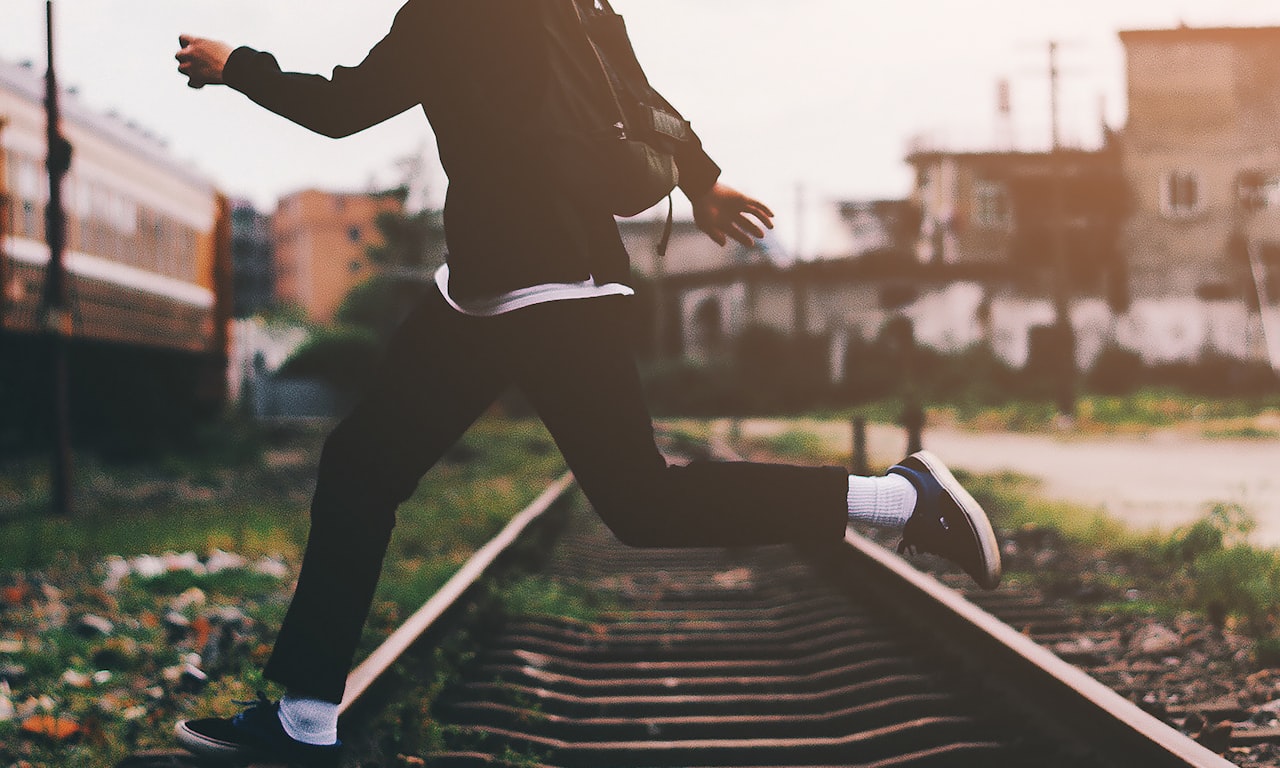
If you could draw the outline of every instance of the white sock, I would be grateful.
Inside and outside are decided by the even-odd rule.
[[[281,699],[279,709],[279,718],[284,730],[291,738],[307,744],[327,746],[337,743],[338,705],[327,701],[311,698],[297,697],[286,694]]]
[[[851,523],[867,523],[878,526],[893,528],[903,527],[915,508],[918,493],[908,479],[898,474],[891,474],[881,477],[866,477],[850,475],[847,497],[849,519]]]

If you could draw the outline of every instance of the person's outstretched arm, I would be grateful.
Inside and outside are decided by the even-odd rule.
[[[233,49],[225,43],[185,34],[178,37],[181,47],[176,56],[179,72],[187,76],[189,86],[199,88],[205,85],[224,84],[243,93],[259,105],[317,133],[336,138],[353,134],[398,114],[419,102],[420,95],[414,88],[423,65],[420,52],[425,47],[420,36],[412,33],[421,22],[406,5],[397,15],[391,30],[369,53],[361,63],[353,67],[335,67],[331,79],[313,74],[282,72],[274,56],[244,46]]]
[[[675,157],[680,175],[680,187],[692,204],[695,222],[699,228],[721,247],[731,238],[746,246],[751,246],[755,240],[764,237],[764,228],[773,229],[773,212],[763,203],[719,182],[721,170],[704,149],[700,138],[694,132],[689,140],[680,146]],[[659,94],[667,108],[676,114],[681,114],[666,99]]]

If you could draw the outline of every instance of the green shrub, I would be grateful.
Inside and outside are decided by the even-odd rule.
[[[1088,388],[1101,394],[1114,395],[1125,395],[1133,393],[1141,386],[1145,372],[1140,355],[1132,351],[1120,348],[1114,345],[1108,345],[1099,355],[1090,369],[1085,380]]]
[[[319,380],[348,395],[358,392],[363,388],[381,353],[381,344],[374,331],[361,327],[337,327],[319,331],[300,347],[281,367],[279,375],[285,378],[307,378]]]
[[[1206,555],[1222,551],[1224,547],[1242,545],[1257,524],[1242,506],[1235,504],[1219,503],[1213,506],[1205,517],[1169,535],[1162,548],[1164,558],[1173,564],[1190,565]]]
[[[1280,565],[1273,551],[1256,549],[1244,543],[1207,552],[1196,559],[1189,570],[1193,604],[1207,612],[1210,617],[1234,617],[1243,622],[1244,628],[1255,634],[1265,633],[1274,621],[1280,587]]]

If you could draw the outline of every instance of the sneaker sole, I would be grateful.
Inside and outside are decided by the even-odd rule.
[[[983,568],[983,574],[970,574],[983,589],[992,590],[999,584],[1002,574],[999,545],[988,517],[982,507],[956,479],[944,463],[929,451],[923,450],[913,455],[925,466],[960,509],[979,545]]]
[[[176,740],[181,746],[198,755],[230,759],[251,758],[257,752],[242,745],[211,738],[200,734],[187,727],[187,721],[180,721],[175,728]]]

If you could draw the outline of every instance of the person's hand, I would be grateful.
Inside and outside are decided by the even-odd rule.
[[[188,87],[200,88],[205,85],[223,83],[223,69],[232,51],[231,47],[221,42],[184,34],[179,36],[180,48],[175,57],[179,63],[178,71],[188,77]]]
[[[755,240],[764,237],[764,228],[773,229],[773,212],[764,204],[724,184],[717,183],[707,191],[691,199],[695,223],[706,234],[719,245],[724,246],[730,237],[745,246],[751,246]]]

